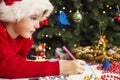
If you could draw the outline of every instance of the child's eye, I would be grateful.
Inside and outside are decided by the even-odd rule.
[[[36,20],[38,18],[31,18],[32,20]]]
[[[31,17],[32,20],[37,20],[39,18],[35,17]]]

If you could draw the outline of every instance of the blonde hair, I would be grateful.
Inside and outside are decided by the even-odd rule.
[[[41,19],[41,21],[45,19],[45,18],[49,16],[53,9],[53,7],[49,0],[20,0],[22,1],[17,1],[15,2],[11,5],[6,5],[4,1],[3,0],[0,4],[0,21],[9,22],[15,22],[16,20],[19,21],[24,18],[31,15],[38,13],[44,13],[44,14]]]

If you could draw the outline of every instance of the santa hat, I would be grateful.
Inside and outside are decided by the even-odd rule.
[[[49,0],[2,0],[0,3],[0,21],[9,22],[15,22],[16,20],[19,21],[24,18],[31,15],[39,13],[44,13],[44,14],[40,20],[42,21],[48,17],[52,11],[53,9],[53,7]]]

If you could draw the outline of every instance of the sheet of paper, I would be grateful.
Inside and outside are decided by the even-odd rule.
[[[89,76],[93,74],[94,75],[98,77],[100,77],[102,75],[102,71],[101,71],[96,68],[98,66],[96,65],[88,66],[87,64],[85,67],[85,72],[82,74],[72,75],[68,75],[70,76],[66,78],[69,80],[84,80],[84,76],[88,76],[87,75]]]

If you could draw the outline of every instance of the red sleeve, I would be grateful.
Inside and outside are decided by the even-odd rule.
[[[29,53],[33,43],[32,44],[33,40],[34,39],[23,39],[19,41],[22,43],[19,43],[20,51],[19,49],[18,55],[19,53],[22,57],[26,58],[28,54]]]
[[[9,41],[6,40],[7,36],[6,38],[6,33],[5,33],[3,28],[0,27],[0,77],[3,78],[26,78],[35,77],[46,76],[55,75],[59,75],[59,62],[48,62],[50,61],[40,62],[26,61],[25,54],[26,56],[29,51],[30,47],[31,44],[27,44],[30,42],[25,43],[22,49],[21,48],[23,46],[19,45],[22,46],[20,47],[16,45],[14,45],[15,47],[15,51],[12,50],[11,47],[14,47],[8,44]],[[20,49],[20,53],[16,53],[19,52],[18,49],[19,51]]]

